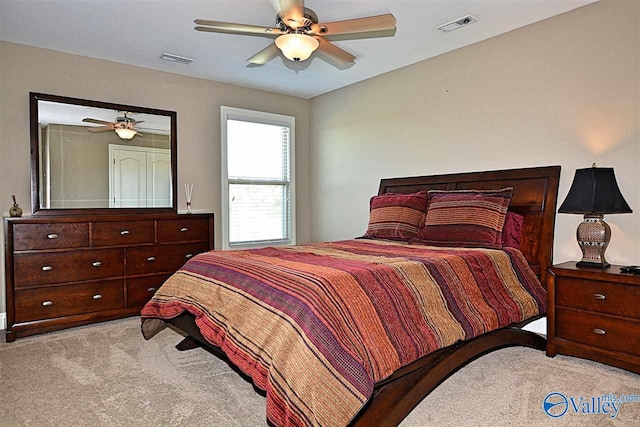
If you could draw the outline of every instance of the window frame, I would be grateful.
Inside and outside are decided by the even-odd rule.
[[[222,198],[221,202],[222,230],[222,249],[229,250],[256,248],[268,246],[296,244],[296,197],[295,186],[295,117],[291,116],[226,106],[221,106],[221,176],[222,186],[221,190]],[[266,240],[255,242],[230,244],[229,239],[230,224],[229,184],[237,183],[237,179],[230,182],[228,174],[227,143],[227,120],[236,120],[271,125],[289,127],[289,179],[288,183],[289,209],[289,240]],[[256,182],[262,182],[262,180],[257,180]]]

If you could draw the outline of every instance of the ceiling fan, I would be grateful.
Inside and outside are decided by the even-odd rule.
[[[319,23],[316,13],[311,9],[304,7],[304,0],[276,0],[276,6],[279,10],[276,17],[276,23],[274,27],[265,27],[199,19],[195,20],[197,31],[235,34],[273,38],[275,42],[246,60],[252,65],[263,65],[276,57],[281,50],[286,59],[296,62],[303,61],[309,58],[313,52],[317,52],[317,56],[340,69],[346,68],[354,64],[355,56],[329,42],[331,40],[346,40],[377,37],[385,37],[394,35],[396,28],[396,18],[391,14],[386,14],[355,19],[323,23]]]
[[[88,123],[92,123],[102,125],[97,127],[88,127],[87,130],[93,132],[115,131],[120,138],[124,140],[129,140],[138,135],[142,137],[143,135],[137,131],[136,126],[144,121],[137,121],[134,119],[128,117],[128,113],[125,111],[123,117],[117,117],[115,122],[110,122],[108,121],[90,118],[85,118],[81,121]]]

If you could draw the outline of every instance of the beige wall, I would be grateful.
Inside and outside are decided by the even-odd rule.
[[[178,139],[178,186],[181,190],[183,182],[194,182],[192,206],[195,212],[202,211],[220,213],[220,106],[224,105],[296,116],[296,133],[297,239],[303,243],[309,240],[309,101],[304,99],[146,69],[95,59],[4,42],[0,42],[0,154],[0,210],[5,216],[11,204],[10,194],[14,194],[27,215],[31,212],[30,202],[29,111],[28,95],[30,91],[80,98],[177,111]],[[4,253],[1,253],[1,270],[0,313],[5,312],[4,295]],[[216,219],[216,246],[220,246],[220,215]],[[184,191],[178,191],[178,207],[182,210],[185,206]]]
[[[362,235],[366,229],[369,197],[376,193],[380,178],[549,165],[562,165],[558,204],[566,195],[576,168],[588,167],[594,162],[601,166],[614,167],[623,195],[634,210],[634,214],[605,216],[614,233],[607,254],[611,262],[640,264],[640,94],[639,43],[640,13],[638,0],[603,0],[596,3],[462,49],[311,99],[312,174],[312,240],[333,240]],[[556,223],[555,262],[581,257],[574,235],[581,216],[558,214]]]

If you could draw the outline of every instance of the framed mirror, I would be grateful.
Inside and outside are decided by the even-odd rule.
[[[108,214],[118,213],[177,212],[177,157],[176,112],[36,93],[30,93],[31,184],[33,215]]]

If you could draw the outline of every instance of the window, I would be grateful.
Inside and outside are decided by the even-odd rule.
[[[222,123],[222,192],[223,248],[227,249],[263,246],[273,244],[295,244],[294,178],[294,117],[227,107],[221,107]]]

